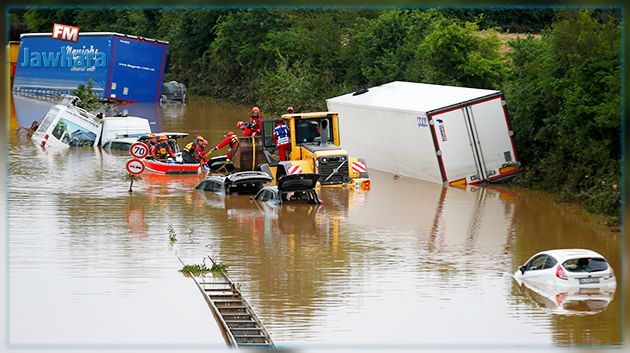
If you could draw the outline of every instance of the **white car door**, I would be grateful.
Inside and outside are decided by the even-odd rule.
[[[541,254],[531,259],[525,266],[525,271],[522,276],[523,280],[528,282],[532,284],[541,285],[550,283],[553,278],[552,276],[555,276],[553,264],[555,264],[555,260],[551,257],[545,254]]]

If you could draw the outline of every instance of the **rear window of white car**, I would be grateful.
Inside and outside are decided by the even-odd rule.
[[[608,265],[605,259],[601,258],[590,258],[585,257],[581,258],[571,259],[566,261],[562,264],[564,268],[568,271],[573,272],[592,272],[603,271],[608,269]]]

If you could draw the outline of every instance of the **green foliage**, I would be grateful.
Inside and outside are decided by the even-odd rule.
[[[256,94],[259,98],[256,103],[265,107],[270,111],[278,115],[283,114],[288,106],[293,106],[298,111],[302,111],[325,110],[325,103],[320,99],[314,97],[314,92],[321,92],[322,87],[317,85],[318,79],[309,65],[300,63],[299,62],[290,67],[286,59],[282,57],[279,60],[279,66],[274,70],[265,69],[261,73],[256,86]]]
[[[272,67],[274,63],[272,57],[263,51],[260,47],[270,29],[283,26],[279,11],[263,10],[245,10],[241,11],[231,11],[218,18],[216,23],[212,30],[215,36],[202,55],[200,62],[200,75],[198,76],[202,83],[202,87],[191,87],[195,91],[223,98],[227,98],[243,102],[252,102],[255,97],[255,83],[259,70]]]
[[[381,13],[378,17],[372,20],[364,19],[359,19],[349,31],[347,47],[343,49],[341,53],[347,62],[347,75],[350,82],[369,86],[378,85],[395,80],[409,79],[410,67],[420,59],[418,49],[432,20],[438,17],[437,13],[417,10],[411,11],[390,10]]]
[[[491,8],[489,9],[448,9],[444,11],[446,16],[468,22],[477,22],[482,29],[498,28],[503,31],[517,33],[539,33],[550,26],[554,20],[556,11],[552,8]]]
[[[620,110],[621,89],[620,62],[620,28],[615,21],[602,22],[595,18],[591,11],[572,11],[561,14],[550,30],[544,32],[541,40],[530,38],[513,42],[514,51],[512,55],[513,66],[508,84],[507,97],[512,109],[512,123],[521,160],[526,169],[520,179],[523,184],[559,192],[563,200],[582,202],[587,210],[613,215],[618,213],[620,208]]]
[[[184,265],[182,269],[179,271],[186,275],[190,276],[188,275],[198,276],[211,272],[211,268],[209,268],[203,263],[201,264],[185,265]]]
[[[81,99],[76,105],[88,111],[94,111],[102,107],[101,101],[99,97],[93,92],[93,81],[89,78],[87,85],[80,83],[76,89],[71,93],[75,96],[79,97]]]
[[[210,268],[204,263],[200,264],[186,265],[179,271],[188,276],[191,274],[194,276],[198,276],[203,275],[209,273],[218,274],[222,274],[227,273],[227,265],[220,263],[214,263]]]
[[[39,33],[51,32],[54,23],[58,23],[75,26],[79,24],[77,17],[80,11],[76,9],[29,9],[23,14],[23,19],[29,31]]]
[[[499,54],[499,38],[491,32],[484,35],[479,34],[477,25],[472,23],[461,25],[442,19],[432,24],[432,29],[418,49],[420,53],[422,67],[417,68],[425,82],[440,84],[484,88],[496,88],[500,87],[506,67]]]
[[[499,53],[499,38],[491,31],[481,34],[477,25],[473,23],[462,23],[445,18],[438,11],[408,10],[390,10],[382,13],[376,19],[358,21],[350,32],[348,48],[341,53],[347,58],[348,78],[352,83],[370,86],[378,85],[395,80],[403,80],[439,84],[488,88],[498,88],[503,80],[506,66]]]
[[[23,33],[28,32],[28,26],[26,22],[25,15],[25,11],[13,11],[9,13],[10,24],[9,35],[9,41],[20,41],[20,34]]]
[[[227,273],[227,265],[226,265],[222,263],[213,263],[212,267],[210,268],[210,272],[217,274]]]

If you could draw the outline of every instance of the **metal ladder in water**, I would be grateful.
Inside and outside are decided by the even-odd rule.
[[[274,344],[269,334],[255,312],[242,295],[237,287],[223,271],[219,274],[214,274],[204,275],[196,277],[191,275],[197,286],[202,293],[220,327],[225,339],[229,346],[239,348],[252,348],[275,349]],[[214,259],[208,257],[214,264]]]

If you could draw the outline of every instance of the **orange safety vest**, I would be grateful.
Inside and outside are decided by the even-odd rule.
[[[156,157],[160,159],[166,159],[169,155],[168,151],[169,147],[163,143],[159,143],[156,147]]]

